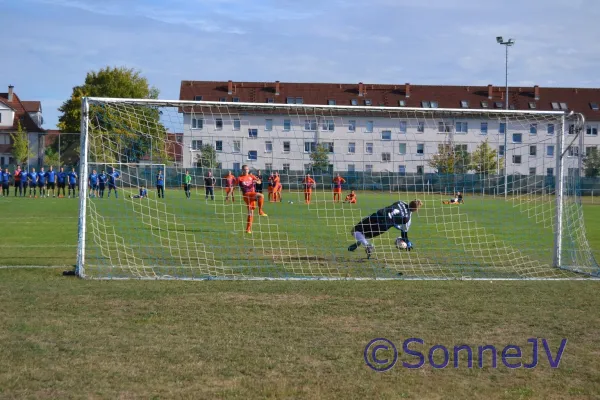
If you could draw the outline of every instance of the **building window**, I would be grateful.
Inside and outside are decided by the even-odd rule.
[[[529,147],[529,155],[533,157],[537,156],[537,147],[536,145],[532,145],[530,146]]]
[[[513,164],[515,164],[520,165],[521,163],[521,155],[514,155],[513,154],[512,159]]]
[[[290,142],[288,141],[284,141],[283,144],[283,152],[285,153],[289,153],[290,151],[291,145],[290,147]]]
[[[220,100],[218,101],[222,102],[226,102],[228,100],[224,97],[222,97],[218,99]]]
[[[579,155],[579,147],[577,146],[570,146],[568,149],[568,153],[567,153],[569,157],[578,157]]]
[[[391,131],[387,130],[385,130],[381,132],[381,139],[384,140],[391,140]]]
[[[237,118],[233,120],[233,130],[235,130],[237,131],[241,129],[241,123],[240,119],[237,119]]]
[[[221,130],[223,127],[223,122],[222,118],[217,118],[215,121],[215,129],[217,130]]]
[[[452,125],[441,121],[438,124],[438,133],[447,133],[452,132]]]
[[[481,134],[486,135],[488,132],[488,123],[486,122],[481,122],[480,128],[480,132]]]
[[[547,127],[547,134],[549,135],[553,135],[554,133],[554,124],[548,124]]]
[[[417,155],[424,155],[425,144],[424,143],[421,143],[417,144]]]
[[[237,140],[234,140],[233,143],[233,152],[235,153],[239,153],[241,150],[241,141]]]
[[[273,170],[273,166],[272,163],[265,163],[265,170],[269,171]]]
[[[289,119],[285,119],[283,123],[283,130],[286,131],[290,131],[291,129],[291,120]]]
[[[530,167],[529,170],[529,175],[531,175],[535,176],[536,174],[536,167]]]
[[[567,103],[563,102],[560,102],[560,106],[561,110],[568,110],[568,106]]]
[[[348,152],[349,154],[353,154],[355,153],[356,143],[354,142],[349,142],[348,145]]]
[[[356,130],[356,120],[349,120],[348,123],[348,131],[353,132]]]
[[[267,103],[274,103],[274,98],[267,98]]]
[[[496,102],[494,103],[496,108],[501,109],[505,106],[504,105],[502,102]]]
[[[199,118],[200,119],[194,118],[193,117],[191,121],[192,123],[192,129],[203,129],[203,119]]]
[[[364,102],[365,106],[370,106],[372,105],[372,101],[369,99],[365,99]]]
[[[587,135],[596,136],[598,135],[598,126],[596,125],[587,125],[586,129],[586,133]]]
[[[191,149],[196,151],[201,150],[202,146],[202,140],[192,140],[191,147]]]
[[[373,154],[373,143],[368,142],[366,143],[365,144],[365,153],[368,154]]]
[[[296,104],[303,104],[303,98],[301,97],[297,97],[296,100]]]
[[[431,106],[430,102],[428,101],[422,101],[421,104],[422,108],[430,108]]]
[[[215,143],[215,147],[216,151],[220,152],[223,151],[223,142],[221,140],[217,140]]]
[[[271,131],[273,127],[273,120],[271,119],[266,119],[265,122],[265,131]]]
[[[328,101],[328,105],[336,105],[336,100],[334,99],[329,99]]]
[[[391,153],[387,152],[386,153],[382,153],[382,162],[390,162],[391,160]]]
[[[233,102],[239,102],[240,101],[239,97],[233,97]]]
[[[289,104],[295,104],[296,100],[295,97],[287,97],[286,101],[288,105]]]
[[[253,139],[257,138],[258,134],[258,129],[253,128],[249,128],[248,131],[248,137]]]
[[[398,173],[401,175],[405,175],[406,173],[406,165],[399,165],[398,168]]]
[[[365,172],[370,173],[372,173],[373,169],[373,165],[369,164],[366,164],[365,167]]]
[[[257,155],[257,151],[253,150],[249,151],[248,150],[248,155],[247,159],[250,161],[256,161],[258,157]]]
[[[554,155],[554,145],[548,145],[546,148],[546,155],[549,157],[553,157]]]
[[[357,106],[358,104],[358,103],[357,99],[352,99],[351,101],[351,105],[353,106]]]
[[[599,104],[595,102],[591,102],[590,104],[590,108],[595,111],[598,111],[599,109]]]
[[[311,153],[315,152],[316,148],[316,143],[312,141],[310,142],[304,142],[304,152],[307,153]]]
[[[372,121],[366,121],[366,125],[365,132],[367,133],[371,133],[373,132],[374,122]]]
[[[348,164],[347,167],[347,171],[350,173],[354,173],[355,171],[355,164]]]
[[[499,149],[498,152],[499,156],[504,156],[505,154],[505,149],[504,145],[499,145]]]
[[[515,143],[522,143],[522,134],[520,133],[513,133],[512,138],[512,142]]]
[[[405,143],[399,143],[399,154],[404,155],[406,154],[407,144]]]
[[[236,173],[241,170],[241,164],[238,162],[234,162],[233,165],[233,169],[235,173],[236,171]]]
[[[329,153],[334,153],[334,142],[322,142],[321,145],[327,148]]]
[[[406,134],[407,130],[407,122],[405,121],[400,121],[399,125],[399,129],[400,133],[405,134]]]
[[[322,125],[322,129],[325,131],[334,131],[335,127],[334,120],[330,119],[328,120],[324,120]]]
[[[559,103],[557,102],[552,102],[551,105],[552,105],[552,109],[555,110],[559,110],[560,108]]]
[[[464,134],[468,133],[468,123],[466,122],[456,122],[456,133],[464,133]]]
[[[464,100],[462,100],[461,103],[461,107],[464,108],[468,108],[469,106],[469,105],[468,101]]]
[[[489,106],[487,101],[481,101],[481,107],[484,108],[488,108],[488,106]]]
[[[266,141],[265,144],[265,153],[272,153],[273,147],[272,141]]]
[[[536,109],[537,107],[535,102],[529,102],[529,108],[532,109]]]
[[[317,129],[317,120],[305,120],[305,125],[304,130],[307,131],[316,131]]]
[[[586,157],[588,157],[592,155],[597,153],[597,147],[595,146],[586,146]]]
[[[425,125],[426,124],[422,121],[419,121],[417,124],[417,133],[424,133]]]
[[[537,134],[537,123],[533,123],[531,124],[530,125],[530,134]]]
[[[459,144],[455,145],[455,152],[461,152],[465,153],[468,152],[468,145],[466,144]]]
[[[436,101],[431,101],[430,104],[431,108],[438,108],[438,102]]]
[[[284,163],[283,166],[283,170],[285,173],[289,173],[290,169],[290,164],[288,163]]]
[[[505,134],[506,132],[506,123],[500,123],[499,126],[499,134]]]
[[[399,100],[399,102],[398,102],[400,107],[405,107],[406,105],[406,104],[405,100]]]
[[[203,97],[204,96],[198,95],[194,97],[194,100],[197,101],[202,101]]]
[[[311,164],[309,163],[305,164],[304,165],[304,171],[307,172],[311,172]]]
[[[548,175],[546,176],[553,176],[554,174],[554,169],[550,167],[551,168],[547,168],[546,174]]]
[[[422,175],[424,174],[424,166],[422,165],[417,165],[416,169],[417,173],[417,174]]]

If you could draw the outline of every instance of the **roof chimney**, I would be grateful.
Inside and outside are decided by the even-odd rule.
[[[410,97],[410,92],[411,88],[410,83],[406,83],[405,86],[405,97],[408,98]]]
[[[228,93],[230,96],[233,92],[233,84],[232,80],[229,80],[228,83]]]
[[[13,85],[9,85],[8,88],[8,101],[11,102],[13,101],[13,91],[14,87]]]
[[[359,90],[358,88],[359,93],[358,94],[359,96],[363,96],[364,94],[364,86],[362,82],[359,82]]]
[[[540,85],[535,85],[534,88],[534,96],[536,101],[540,99],[539,86]]]
[[[275,94],[277,97],[280,93],[280,81],[276,81],[275,84]]]
[[[488,86],[488,99],[490,99],[490,101],[493,97],[493,87],[490,83]]]

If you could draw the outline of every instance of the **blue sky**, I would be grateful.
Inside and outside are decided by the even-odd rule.
[[[600,23],[600,1],[594,0],[300,0],[0,0],[0,24],[3,28],[0,65],[0,92],[12,83],[22,100],[42,100],[46,129],[55,128],[60,104],[69,97],[72,87],[82,83],[87,72],[109,65],[136,68],[160,91],[160,98],[178,99],[180,80],[343,82],[484,85],[504,85],[504,47],[496,44],[495,36],[517,39],[509,54],[509,84],[514,85],[600,87]]]

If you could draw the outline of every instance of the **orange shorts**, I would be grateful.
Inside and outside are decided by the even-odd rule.
[[[333,193],[341,193],[342,191],[342,189],[340,188],[334,188],[333,191]]]
[[[256,207],[257,193],[255,192],[251,192],[243,194],[243,197],[244,201],[249,208],[250,210],[254,210]]]
[[[355,204],[356,203],[356,199],[352,199],[347,201],[350,203]]]

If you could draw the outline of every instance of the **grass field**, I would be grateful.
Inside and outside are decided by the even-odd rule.
[[[182,398],[399,399],[583,399],[600,398],[600,365],[597,340],[600,325],[599,281],[386,281],[288,282],[229,281],[223,282],[105,281],[83,280],[61,276],[62,268],[1,268],[0,273],[0,398]],[[74,263],[77,222],[77,199],[13,199],[0,199],[0,221],[4,238],[0,247],[1,265],[70,265]],[[413,371],[402,366],[402,361],[414,363],[416,358],[402,351],[402,341],[411,337],[423,338],[425,345],[410,347],[426,353],[434,344],[479,346],[491,344],[498,349],[498,367],[493,369],[488,355],[483,367],[467,368],[465,361],[456,368],[435,369],[428,364]],[[532,353],[528,338],[547,338],[554,356],[562,338],[568,339],[559,368],[550,368],[542,343],[538,345],[539,363],[534,369],[509,369],[499,360],[503,347],[511,343],[523,347],[523,363],[531,363]],[[380,337],[391,339],[400,350],[398,363],[388,372],[376,372],[367,367],[362,353],[370,340]],[[584,206],[589,239],[593,249],[600,249],[600,207]],[[420,216],[411,229],[415,245],[430,243],[424,231],[427,219]],[[303,205],[269,205],[269,219],[277,217],[277,207],[296,210],[300,222]],[[386,199],[375,196],[364,207],[380,204]],[[201,212],[206,203],[196,200],[195,207]],[[441,363],[441,352],[436,352],[434,362]],[[347,236],[339,243],[347,246]]]

